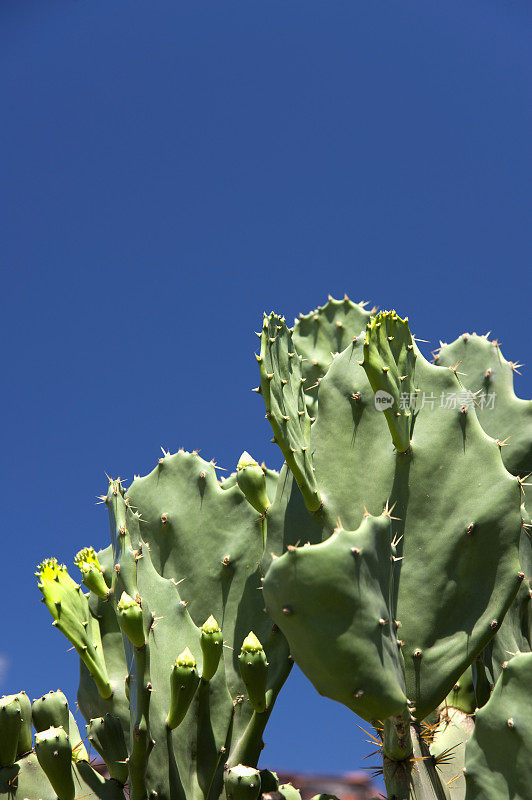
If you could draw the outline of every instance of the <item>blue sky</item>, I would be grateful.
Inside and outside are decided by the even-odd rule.
[[[75,699],[77,662],[40,603],[32,571],[42,558],[55,553],[68,564],[83,545],[107,545],[107,520],[93,498],[107,487],[104,471],[128,477],[150,471],[163,446],[193,448],[231,470],[244,448],[274,467],[282,462],[269,434],[260,400],[248,390],[257,383],[254,334],[264,310],[276,309],[290,318],[342,293],[408,314],[416,335],[436,345],[466,330],[493,330],[510,359],[530,362],[532,126],[532,6],[525,0],[428,0],[264,2],[149,0],[3,0],[0,9],[2,200],[0,231],[3,283],[4,367],[2,645],[1,692],[25,688],[34,696],[59,685]],[[320,698],[301,676],[294,675],[273,716],[263,761],[272,765],[334,772],[359,768],[368,750],[350,712]],[[531,369],[518,382],[520,396],[532,396]]]

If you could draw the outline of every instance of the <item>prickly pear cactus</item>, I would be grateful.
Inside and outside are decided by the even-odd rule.
[[[269,613],[287,636],[296,660],[321,692],[341,701],[370,721],[383,720],[382,743],[387,784],[395,797],[423,796],[445,796],[437,773],[414,776],[411,759],[426,746],[415,732],[415,726],[435,710],[496,633],[524,578],[517,557],[522,523],[521,484],[505,469],[498,444],[486,436],[476,416],[474,404],[464,397],[457,370],[430,365],[419,351],[405,321],[391,311],[371,318],[364,337],[356,337],[332,362],[319,384],[316,421],[302,413],[301,362],[293,337],[282,316],[265,316],[260,357],[261,389],[274,434],[307,507],[307,525],[303,513],[292,516],[297,530],[287,531],[286,515],[284,522],[285,541],[306,543],[306,532],[321,528],[322,543],[290,551],[271,564],[263,591]],[[382,537],[386,561],[393,564],[389,605],[374,615],[372,630],[357,626],[372,607],[371,581],[378,585],[381,567],[369,567],[360,555],[360,568],[365,570],[364,592],[357,598],[358,577],[346,546],[343,563],[339,556],[342,540],[360,537],[360,524],[368,514],[378,518],[384,509],[391,529]],[[379,641],[386,631],[396,661],[391,680],[384,658],[371,670],[371,651],[386,653]],[[384,702],[393,686],[403,683],[403,704]],[[327,661],[345,665],[326,674],[319,656],[327,651]],[[341,622],[344,612],[354,623]],[[272,505],[271,518],[276,519],[276,503]]]
[[[527,473],[532,472],[532,402],[517,399],[512,378],[519,365],[504,361],[498,343],[472,334],[440,349],[434,366],[424,359],[405,320],[394,312],[367,311],[344,297],[299,317],[291,330],[277,314],[264,315],[258,364],[266,415],[286,462],[279,476],[244,452],[234,473],[219,481],[215,465],[190,452],[164,453],[152,472],[126,488],[118,478],[101,498],[110,513],[111,546],[97,553],[88,546],[75,557],[82,585],[55,559],[46,559],[38,569],[39,587],[54,623],[78,651],[80,668],[78,705],[88,724],[84,739],[61,691],[51,692],[31,704],[24,692],[0,699],[0,796],[16,800],[75,800],[85,798],[148,800],[258,800],[261,793],[276,792],[287,800],[301,800],[298,790],[258,766],[266,723],[294,658],[321,694],[341,702],[373,725],[389,798],[396,800],[529,800],[532,762],[529,701],[532,690],[532,555],[530,519],[526,509]],[[104,761],[110,777],[106,780],[87,763],[93,749]]]
[[[99,554],[86,547],[76,558],[87,593],[68,574],[66,567],[49,558],[38,570],[39,584],[54,623],[76,647],[81,661],[79,705],[88,722],[89,741],[104,760],[114,780],[128,779],[131,800],[151,798],[217,798],[223,790],[224,769],[242,765],[254,771],[263,745],[262,735],[277,695],[292,666],[285,637],[264,613],[261,582],[271,558],[269,553],[282,547],[279,528],[268,529],[268,514],[275,492],[278,474],[261,466],[245,452],[240,460],[235,477],[220,483],[214,465],[195,454],[181,451],[173,455],[164,452],[151,475],[135,479],[127,493],[121,481],[110,481],[108,493],[101,498],[109,510],[112,546]]]

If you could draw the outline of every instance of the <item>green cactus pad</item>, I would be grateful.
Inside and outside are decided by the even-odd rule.
[[[264,318],[261,340],[261,352],[258,358],[261,381],[261,391],[266,405],[267,417],[270,423],[277,443],[299,486],[309,510],[316,511],[320,508],[321,501],[315,479],[310,446],[310,436],[311,420],[307,412],[303,387],[305,379],[301,367],[301,356],[297,353],[284,318],[272,313]]]
[[[72,644],[87,667],[97,686],[102,698],[109,698],[113,692],[109,683],[98,624],[90,612],[88,601],[81,588],[69,575],[65,566],[59,564],[54,557],[42,562],[36,573],[39,580],[38,586],[43,595],[44,601],[54,620],[52,624],[60,630]]]
[[[486,432],[494,438],[506,443],[502,448],[502,456],[506,467],[512,474],[524,477],[532,471],[532,400],[524,400],[516,397],[514,389],[514,375],[520,366],[505,359],[496,340],[490,341],[487,336],[466,333],[450,344],[443,344],[436,355],[435,364],[447,367],[455,367],[465,390],[475,395],[475,406],[480,423]]]
[[[364,357],[362,365],[375,394],[375,402],[383,402],[382,409],[390,430],[393,442],[398,452],[403,453],[409,449],[413,415],[412,403],[400,403],[403,397],[413,398],[416,389],[414,378],[416,358],[413,341],[408,326],[408,319],[402,320],[395,311],[378,313],[367,325],[364,347]]]
[[[72,772],[72,747],[67,733],[62,726],[57,726],[35,734],[35,752],[40,765],[56,792],[59,800],[75,800],[75,787]]]
[[[509,661],[498,680],[488,703],[477,712],[474,731],[466,747],[465,761],[466,765],[466,800],[529,800],[531,796],[532,776],[532,718],[530,712],[530,698],[532,694],[532,652],[517,655]]]
[[[28,752],[32,749],[32,734],[31,730],[32,714],[32,707],[29,698],[25,692],[21,691],[13,696],[19,703],[21,709],[22,723],[19,733],[19,737],[17,751],[17,758]]]
[[[46,730],[51,727],[62,727],[68,735],[69,732],[70,713],[67,698],[61,690],[51,691],[41,697],[33,701],[32,712],[32,719],[34,727],[37,732],[41,732]]]
[[[520,366],[505,359],[496,340],[490,341],[488,337],[465,333],[452,343],[442,345],[436,357],[436,363],[456,368],[465,391],[473,397],[477,415],[484,430],[500,443],[502,459],[510,473],[523,478],[521,486],[525,503],[528,495],[528,506],[532,505],[532,495],[530,491],[530,478],[526,478],[532,471],[532,400],[524,400],[516,397],[514,389],[514,375]],[[487,648],[486,661],[490,681],[495,682],[499,676],[504,663],[512,653],[532,651],[532,541],[530,535],[532,528],[529,511],[523,507],[524,523],[519,546],[519,558],[525,579],[499,631]]]
[[[255,769],[239,764],[227,770],[224,775],[224,783],[226,796],[227,800],[257,800],[261,791],[261,783],[259,771]]]
[[[19,739],[23,723],[22,710],[18,699],[13,695],[0,698],[0,767],[8,766],[14,763],[17,757]]]
[[[407,707],[401,651],[397,640],[391,603],[393,563],[390,517],[366,517],[357,531],[351,532],[339,529],[326,541],[320,544],[293,549],[273,562],[264,582],[264,596],[269,613],[287,637],[293,657],[320,693],[342,703],[369,721],[403,713]]]
[[[81,659],[79,685],[77,699],[79,708],[86,721],[111,714],[120,719],[124,733],[129,740],[130,718],[129,703],[125,693],[125,679],[129,672],[124,645],[123,634],[118,624],[114,606],[115,597],[103,599],[90,592],[88,598],[90,613],[99,625],[104,656],[109,680],[113,694],[107,699],[102,698],[87,668]],[[106,584],[110,587],[115,574],[112,546],[96,553],[104,573]]]
[[[329,296],[328,302],[305,315],[301,314],[295,321],[292,331],[292,338],[297,351],[302,356],[301,369],[305,382],[303,386],[307,408],[310,417],[316,417],[318,406],[317,402],[319,383],[326,373],[334,357],[345,349],[355,336],[361,335],[374,312],[365,310],[366,303],[354,303],[346,295],[343,300],[337,300]]]

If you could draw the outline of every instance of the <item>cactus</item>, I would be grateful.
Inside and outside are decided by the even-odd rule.
[[[244,453],[233,476],[220,483],[213,463],[204,461],[195,453],[178,452],[174,456],[164,452],[152,474],[135,480],[127,492],[120,480],[112,481],[102,501],[108,506],[112,547],[98,553],[86,547],[75,557],[88,593],[83,591],[55,559],[47,559],[38,570],[39,586],[54,623],[73,643],[80,657],[79,706],[87,721],[88,740],[105,761],[112,779],[123,783],[127,778],[131,800],[151,798],[217,798],[224,789],[224,776],[241,765],[256,774],[263,733],[277,695],[291,668],[287,641],[264,612],[261,582],[271,558],[269,551],[283,547],[279,527],[268,530],[269,512],[279,476]],[[60,743],[61,758],[74,741],[61,697],[39,700],[37,715],[47,710],[55,732],[49,739]],[[47,736],[39,746],[46,754]],[[260,792],[261,778],[252,787]],[[53,786],[59,785],[52,770]],[[69,795],[70,785],[60,789]]]
[[[244,451],[233,474],[219,481],[215,465],[194,453],[164,451],[153,472],[125,487],[120,479],[111,480],[102,501],[110,514],[111,546],[97,553],[87,546],[76,557],[83,588],[54,557],[41,562],[37,582],[54,623],[79,653],[78,705],[87,723],[87,747],[62,692],[50,692],[31,704],[24,692],[0,699],[0,797],[72,800],[79,797],[142,800],[251,800],[272,791],[289,800],[299,800],[299,791],[258,766],[263,734],[275,701],[295,659],[320,693],[341,703],[373,725],[389,798],[396,800],[523,800],[530,797],[532,736],[527,705],[532,689],[532,528],[526,506],[532,499],[525,476],[532,471],[532,402],[516,399],[512,381],[517,365],[505,361],[497,344],[472,334],[442,347],[431,365],[419,351],[407,321],[394,312],[368,311],[345,297],[298,318],[291,330],[278,314],[264,315],[258,364],[266,415],[285,460],[280,476]],[[90,745],[106,763],[110,778],[104,780],[88,763]],[[484,399],[496,389],[496,404]],[[37,732],[32,750],[31,719]]]
[[[365,337],[357,336],[332,362],[318,385],[316,421],[301,415],[301,391],[295,392],[302,364],[294,339],[283,318],[273,314],[265,316],[259,362],[262,392],[272,430],[307,507],[283,522],[285,542],[314,541],[308,547],[290,549],[270,566],[263,588],[268,611],[288,638],[295,659],[320,692],[339,700],[378,727],[388,792],[396,797],[443,797],[446,791],[432,766],[427,741],[419,732],[424,718],[441,715],[442,702],[467,702],[453,687],[466,679],[468,666],[484,655],[524,579],[517,555],[524,514],[521,504],[522,482],[509,474],[501,458],[501,448],[484,433],[471,403],[442,403],[441,398],[463,393],[456,368],[429,365],[418,349],[405,321],[391,311],[369,319]],[[384,550],[378,560],[372,557],[371,547],[354,544],[369,524],[376,525],[387,514],[389,530],[380,543]],[[388,634],[395,650],[390,671],[381,639]],[[348,551],[357,549],[364,590],[356,593],[361,581]],[[392,578],[383,582],[383,564],[393,558]],[[277,518],[277,497],[269,513],[272,521]],[[413,768],[415,758],[423,758],[423,768]],[[297,432],[296,415],[305,422]],[[283,494],[294,497],[294,485]],[[431,580],[427,580],[427,564],[431,565]],[[389,587],[388,607],[383,585]],[[372,652],[382,656],[373,663]]]

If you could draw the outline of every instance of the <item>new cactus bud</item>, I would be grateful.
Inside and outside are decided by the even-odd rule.
[[[13,695],[4,697],[0,701],[0,767],[10,766],[16,761],[18,749],[19,738],[22,726],[22,714],[20,704],[16,696]]]
[[[238,658],[241,676],[248,692],[248,696],[251,704],[256,713],[260,713],[264,712],[266,707],[266,691],[268,664],[264,650],[259,640],[253,632],[250,632],[243,642],[240,654]]]
[[[171,670],[170,682],[171,688],[170,710],[167,719],[167,727],[174,730],[183,720],[188,710],[199,683],[199,677],[196,666],[196,660],[188,648],[186,648],[177,658],[174,665]]]
[[[224,774],[224,783],[227,800],[257,800],[261,790],[261,782],[258,770],[240,764],[227,770]]]
[[[105,581],[102,568],[93,547],[86,547],[79,552],[76,556],[74,562],[81,572],[84,585],[97,596],[105,600],[109,593],[109,589]]]
[[[139,604],[124,591],[117,605],[117,616],[119,624],[123,632],[137,649],[145,646],[145,637],[142,610]]]
[[[62,726],[52,727],[45,731],[37,733],[35,737],[35,752],[40,765],[56,793],[59,800],[75,800],[75,787],[72,774],[72,749],[69,737]]]
[[[202,626],[201,631],[200,643],[203,655],[202,674],[202,679],[206,681],[211,680],[217,670],[222,652],[223,640],[223,634],[218,624],[213,615],[211,615]]]
[[[248,501],[261,515],[265,513],[270,505],[267,494],[266,487],[266,478],[263,470],[248,452],[244,451],[241,456],[237,465],[237,482],[240,489]]]

